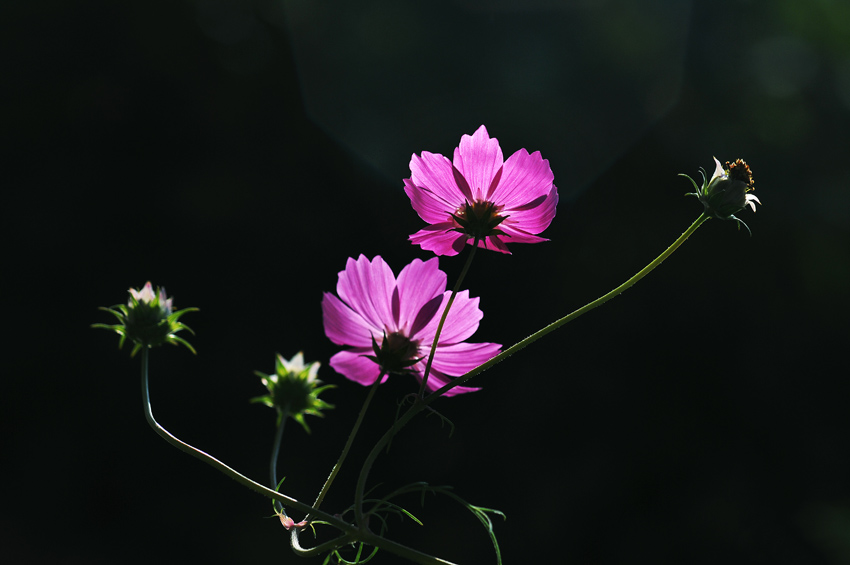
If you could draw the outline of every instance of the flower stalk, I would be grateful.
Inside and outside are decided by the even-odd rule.
[[[277,424],[270,461],[269,471],[270,485],[273,489],[278,486],[277,471],[277,464],[279,457],[280,449],[286,422],[288,415],[288,411],[284,409],[280,411]],[[286,517],[286,514],[280,501],[275,501],[275,507],[277,511],[281,513]]]
[[[355,496],[362,497],[371,468],[381,451],[400,429],[406,425],[413,417],[456,386],[460,386],[470,379],[571,321],[614,298],[635,284],[657,267],[686,241],[697,229],[712,217],[703,212],[683,234],[672,243],[668,248],[641,270],[622,284],[606,294],[552,323],[501,352],[482,364],[463,375],[452,380],[409,408],[378,441],[365,460],[358,479]]]
[[[273,500],[311,516],[313,520],[318,520],[343,532],[340,537],[322,544],[316,554],[339,548],[354,542],[359,542],[383,549],[410,561],[422,565],[453,565],[452,563],[423,553],[375,534],[364,528],[360,528],[341,519],[267,487],[243,475],[214,457],[180,440],[159,424],[153,416],[150,399],[149,386],[149,348],[142,348],[141,377],[141,386],[145,416],[148,423],[159,436],[178,449],[214,467],[240,484]],[[304,549],[298,543],[299,553],[304,552],[310,554],[318,548]],[[296,540],[300,528],[292,528],[292,539]]]
[[[613,290],[545,327],[503,351],[478,367],[459,377],[426,397],[422,403],[425,407],[455,386],[460,385],[520,350],[569,322],[603,304],[622,293],[635,284],[657,267],[675,251],[705,222],[712,218],[703,212],[686,231],[663,252],[635,275]]]
[[[322,503],[331,485],[338,474],[350,450],[356,435],[377,389],[383,378],[384,374],[382,372],[370,387],[369,391],[343,449],[327,480],[324,484],[314,503],[313,508],[318,509]],[[304,520],[309,521],[312,517],[308,515]],[[356,503],[356,508],[359,509],[363,507]]]
[[[269,488],[243,475],[207,453],[177,438],[157,422],[153,414],[150,399],[148,370],[149,360],[149,349],[145,347],[142,351],[141,374],[141,386],[145,416],[148,423],[159,436],[178,449],[212,466],[244,486],[261,494],[297,510],[309,512],[316,510],[308,505]],[[356,531],[351,525],[333,516],[319,512],[313,513],[345,532],[351,532]]]
[[[274,374],[257,373],[269,393],[251,400],[276,409],[277,425],[269,465],[269,487],[260,484],[170,433],[153,417],[149,387],[150,348],[167,343],[193,348],[178,332],[189,329],[179,318],[196,308],[175,311],[164,289],[147,284],[141,289],[131,289],[128,303],[103,309],[117,318],[117,325],[93,324],[120,334],[119,347],[128,339],[133,343],[132,356],[141,351],[141,385],[146,422],[171,445],[208,464],[244,486],[271,499],[277,515],[290,535],[293,552],[305,557],[327,554],[326,561],[350,562],[339,553],[346,546],[355,546],[354,563],[366,563],[380,548],[419,565],[454,565],[384,538],[386,513],[418,519],[389,499],[406,492],[438,492],[423,482],[401,488],[382,499],[368,498],[366,487],[371,469],[379,455],[406,424],[440,397],[472,392],[467,381],[538,340],[626,291],[660,265],[709,219],[733,220],[750,230],[735,214],[749,206],[754,212],[760,201],[753,193],[752,171],[742,159],[717,165],[710,180],[702,169],[702,185],[690,179],[704,211],[669,247],[624,283],[503,350],[498,343],[468,343],[482,316],[478,300],[460,289],[479,246],[508,254],[507,243],[537,243],[555,215],[558,196],[549,164],[537,152],[517,151],[505,162],[497,140],[482,126],[471,136],[463,136],[452,161],[441,155],[425,152],[411,159],[411,179],[405,179],[405,190],[427,227],[409,237],[412,242],[439,255],[457,255],[468,243],[472,247],[452,292],[446,290],[446,274],[439,270],[436,257],[427,261],[415,259],[396,276],[381,257],[349,259],[345,270],[339,273],[336,295],[325,292],[322,305],[325,334],[334,343],[349,347],[331,357],[330,365],[339,373],[369,389],[345,445],[312,506],[278,492],[278,464],[286,421],[291,417],[309,433],[305,415],[322,416],[322,410],[334,407],[318,397],[332,385],[324,385],[317,377],[319,362],[305,364],[301,352],[288,361],[278,354]],[[421,383],[410,408],[402,412],[369,452],[357,477],[353,505],[340,514],[331,515],[319,509],[345,462],[378,388],[392,374],[415,376]],[[303,548],[299,535],[303,528],[324,524],[336,529],[330,539]],[[502,513],[464,503],[487,526],[500,564],[500,552],[488,513]],[[296,524],[283,509],[304,512],[305,518]],[[381,525],[370,531],[370,516]],[[343,519],[353,513],[353,524]]]
[[[441,333],[450,309],[465,277],[472,263],[478,244],[479,237],[476,237],[468,257],[453,289],[449,300],[444,310],[435,333],[435,335],[424,370],[418,396],[423,397],[433,361]]]

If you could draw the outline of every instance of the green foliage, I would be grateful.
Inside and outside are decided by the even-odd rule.
[[[490,538],[494,548],[497,565],[502,565],[501,553],[495,533],[491,515],[497,515],[505,519],[505,515],[501,511],[471,504],[455,493],[450,486],[432,486],[424,482],[415,482],[397,489],[381,498],[365,498],[363,504],[371,506],[363,513],[367,517],[376,519],[381,524],[377,533],[382,536],[386,534],[389,528],[388,517],[393,516],[412,519],[417,525],[424,526],[423,522],[410,511],[393,501],[403,495],[415,493],[420,495],[420,505],[424,507],[426,494],[444,495],[457,502],[471,512],[481,523]],[[324,564],[335,563],[350,565],[365,563],[375,555],[377,548],[373,548],[372,552],[367,556],[363,556],[363,544],[359,542],[354,560],[348,560],[339,554],[339,549],[332,551],[325,559]],[[343,511],[342,516],[353,513],[354,505]]]

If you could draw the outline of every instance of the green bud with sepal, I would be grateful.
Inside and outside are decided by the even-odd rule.
[[[326,389],[335,388],[334,385],[324,385],[317,377],[317,373],[320,366],[320,362],[313,362],[305,366],[303,352],[299,352],[288,361],[279,354],[276,358],[274,374],[269,375],[255,371],[268,390],[268,394],[251,399],[251,402],[260,403],[276,409],[278,413],[278,425],[280,425],[283,417],[288,416],[298,422],[309,434],[310,430],[304,419],[305,415],[323,416],[321,411],[325,409],[331,409],[335,407],[318,397]]]
[[[112,330],[120,335],[119,347],[123,347],[124,342],[128,339],[135,345],[130,353],[132,357],[143,347],[155,347],[165,343],[182,344],[195,354],[195,350],[185,339],[175,334],[183,330],[195,333],[179,320],[184,314],[199,310],[195,308],[187,308],[174,312],[172,304],[174,298],[168,298],[164,288],[158,286],[155,292],[149,280],[142,289],[129,289],[130,298],[126,305],[116,305],[109,308],[101,307],[100,309],[110,313],[118,319],[118,324],[93,324],[92,327]]]
[[[710,179],[706,179],[705,172],[701,170],[703,181],[702,186],[698,186],[696,182],[689,176],[685,174],[679,174],[691,180],[697,192],[686,194],[697,197],[704,206],[706,215],[723,220],[733,220],[744,226],[751,233],[749,227],[735,215],[748,206],[755,212],[755,203],[761,204],[758,198],[750,193],[755,189],[751,170],[744,160],[738,159],[731,164],[727,161],[725,167],[714,157],[716,165],[715,171]]]

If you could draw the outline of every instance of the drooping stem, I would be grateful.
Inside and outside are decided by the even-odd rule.
[[[143,346],[141,362],[141,386],[145,416],[148,423],[156,433],[173,446],[212,466],[244,486],[269,498],[310,516],[340,530],[343,534],[334,540],[321,544],[320,549],[324,552],[343,547],[355,541],[378,547],[410,561],[422,565],[455,565],[450,562],[423,553],[348,523],[333,515],[329,514],[269,488],[248,478],[210,455],[184,442],[173,435],[158,423],[152,413],[149,390],[149,348]],[[293,547],[297,552],[311,552],[317,548],[305,549]],[[298,529],[292,528],[293,539],[297,539]]]
[[[148,381],[149,349],[143,346],[141,364],[141,385],[145,415],[147,421],[154,431],[169,443],[184,452],[212,466],[244,486],[289,507],[306,513],[310,513],[346,533],[353,533],[357,531],[355,527],[332,515],[318,511],[308,505],[269,488],[243,475],[212,456],[184,442],[173,435],[156,421],[152,413]]]
[[[438,343],[441,332],[448,315],[450,309],[471,264],[478,246],[479,238],[475,237],[472,247],[465,264],[453,289],[448,302],[439,322],[426,364],[419,392],[419,398],[423,397]]]
[[[550,324],[500,353],[481,365],[461,376],[456,378],[410,407],[379,440],[367,457],[361,469],[356,488],[356,495],[362,496],[368,475],[374,462],[383,448],[401,428],[417,414],[448,391],[460,385],[520,350],[585,313],[603,304],[628,289],[657,267],[696,231],[710,217],[703,212],[688,229],[663,252],[631,278],[608,293]]]

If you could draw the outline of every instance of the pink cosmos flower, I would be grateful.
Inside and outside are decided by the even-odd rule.
[[[447,276],[439,269],[437,257],[424,262],[417,259],[403,268],[397,279],[388,265],[377,255],[371,262],[362,254],[357,260],[349,258],[345,270],[338,273],[337,296],[325,292],[322,303],[325,333],[332,342],[351,347],[334,355],[329,362],[332,368],[349,379],[364,385],[372,385],[383,371],[383,383],[389,373],[411,373],[421,382],[426,363],[439,321],[451,294],[446,288]],[[476,330],[483,315],[478,306],[479,298],[469,298],[469,290],[459,291],[443,327],[426,386],[432,392],[448,383],[451,377],[460,376],[496,355],[500,349],[500,343],[465,343]],[[447,391],[446,396],[479,390],[475,388],[459,386]]]
[[[410,236],[412,242],[438,255],[456,255],[477,237],[480,247],[489,247],[503,253],[510,253],[506,244],[514,242],[533,243],[547,240],[536,235],[548,227],[555,215],[558,196],[548,160],[542,159],[540,152],[528,153],[524,148],[517,151],[505,161],[497,139],[490,138],[483,124],[472,136],[464,135],[454,153],[453,161],[442,155],[423,151],[421,156],[413,155],[410,163],[411,179],[404,179],[405,191],[411,200],[413,208],[429,226]]]

